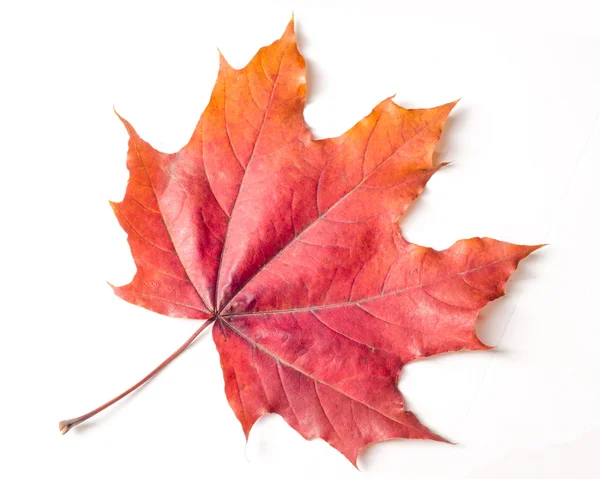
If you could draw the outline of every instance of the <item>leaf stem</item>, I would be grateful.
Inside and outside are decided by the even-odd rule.
[[[74,418],[60,421],[59,426],[60,432],[64,435],[71,429],[89,419],[125,397],[137,389],[151,379],[186,349],[190,346],[190,345],[204,329],[214,322],[214,317],[207,320],[174,352],[146,376],[134,385],[108,402],[84,415]]]

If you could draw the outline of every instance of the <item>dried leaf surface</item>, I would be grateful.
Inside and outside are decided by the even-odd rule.
[[[262,414],[277,413],[305,438],[323,438],[355,464],[360,450],[370,443],[393,438],[442,439],[422,425],[405,406],[397,385],[402,367],[412,360],[451,351],[488,349],[477,338],[474,327],[480,308],[503,294],[505,284],[519,262],[539,246],[522,246],[484,238],[461,240],[442,252],[409,243],[403,238],[398,225],[403,214],[441,165],[433,165],[432,156],[454,102],[430,109],[404,109],[387,98],[341,137],[314,141],[303,117],[306,94],[305,63],[295,43],[292,19],[281,39],[260,50],[245,68],[236,71],[222,58],[212,97],[188,144],[175,154],[162,154],[140,138],[128,122],[123,120],[130,136],[127,164],[130,176],[124,201],[111,204],[126,233],[138,271],[130,284],[113,288],[120,298],[164,315],[214,321],[213,335],[221,360],[227,398],[246,435]]]

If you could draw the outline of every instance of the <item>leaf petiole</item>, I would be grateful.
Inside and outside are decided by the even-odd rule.
[[[207,320],[174,352],[146,376],[134,385],[108,402],[84,415],[74,418],[60,421],[59,426],[60,432],[64,435],[71,429],[89,419],[125,397],[137,389],[151,379],[186,349],[190,346],[190,345],[204,329],[214,322],[214,317]]]

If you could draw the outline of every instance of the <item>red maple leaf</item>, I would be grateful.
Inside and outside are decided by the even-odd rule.
[[[443,252],[409,243],[402,236],[398,224],[409,205],[419,196],[430,177],[443,165],[433,165],[432,154],[454,102],[430,109],[405,109],[386,99],[351,129],[337,138],[314,140],[303,118],[306,94],[305,63],[296,46],[292,19],[281,39],[260,50],[245,68],[236,71],[221,57],[219,73],[211,98],[188,144],[175,154],[161,153],[142,140],[128,122],[122,119],[130,136],[127,166],[131,174],[123,202],[111,204],[128,240],[138,270],[131,283],[113,289],[120,298],[164,315],[202,320],[203,324],[179,350],[130,390],[87,415],[60,423],[63,433],[134,390],[184,350],[206,326],[213,324],[213,337],[221,359],[227,398],[246,435],[262,414],[278,413],[306,439],[321,437],[356,464],[358,454],[367,444],[392,438],[442,439],[424,427],[406,407],[397,385],[402,366],[416,359],[451,351],[488,349],[477,337],[474,327],[480,308],[503,294],[505,283],[522,259],[540,246],[522,246],[485,238],[462,239]]]

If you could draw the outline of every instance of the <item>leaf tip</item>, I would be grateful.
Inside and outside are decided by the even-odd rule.
[[[112,105],[113,111],[118,118],[122,120],[123,120],[123,119],[116,109],[116,108],[114,104]]]
[[[294,41],[295,37],[295,16],[293,10],[291,16],[291,17],[281,38],[283,40],[289,40]]]
[[[521,246],[522,255],[519,259],[519,261],[525,258],[534,252],[543,247],[548,246],[548,243],[544,243],[540,244],[532,245],[527,245]]]
[[[226,70],[231,69],[231,67],[221,50],[217,47],[217,49],[219,57],[219,71],[223,71]]]
[[[138,136],[135,130],[131,124],[124,118],[119,114],[114,105],[113,106],[113,111],[115,114],[123,124],[125,127],[130,137]]]
[[[449,102],[438,107],[440,111],[441,111],[444,118],[444,122],[447,117],[448,117],[450,113],[456,106],[461,99],[460,97],[459,99]]]
[[[380,104],[376,106],[376,108],[380,106],[385,107],[395,107],[397,108],[401,106],[399,105],[392,100],[396,97],[397,93],[395,93],[390,96],[386,97]]]
[[[108,281],[105,282],[111,287],[111,288],[114,294],[118,297],[123,298],[122,292],[120,291],[122,287],[117,286],[113,284]]]

